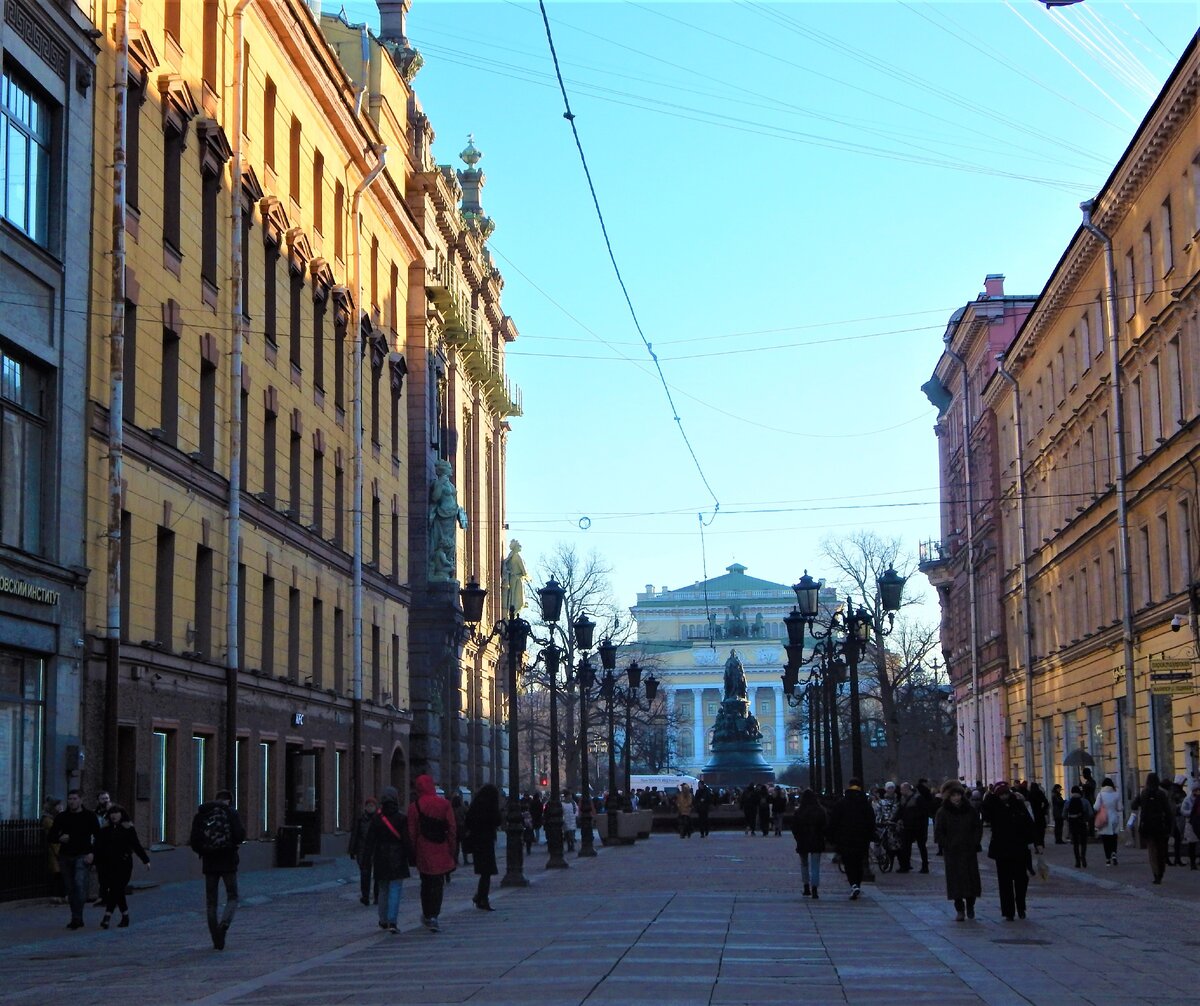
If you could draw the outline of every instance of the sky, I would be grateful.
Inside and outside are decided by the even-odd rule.
[[[521,335],[508,351],[507,373],[521,389],[525,414],[510,421],[507,538],[518,538],[535,579],[541,558],[563,542],[610,564],[617,603],[628,607],[645,586],[680,588],[740,562],[754,576],[782,583],[831,573],[821,540],[865,529],[900,538],[908,550],[939,536],[936,414],[920,390],[937,362],[950,313],[979,294],[988,273],[1004,273],[1006,294],[1038,294],[1080,222],[1079,202],[1097,193],[1200,22],[1196,0],[1162,3],[1087,1],[1050,12],[1039,2],[866,2],[547,3],[547,14],[574,121],[631,309],[613,268],[555,75],[545,28],[536,3],[414,0],[407,33],[426,59],[414,87],[436,131],[435,158],[455,165],[470,133],[484,156],[484,209],[497,225],[489,247],[505,278],[503,303]],[[379,23],[373,2],[352,2],[345,7],[349,20]],[[920,617],[939,617],[927,584],[917,575],[910,588],[929,597]]]

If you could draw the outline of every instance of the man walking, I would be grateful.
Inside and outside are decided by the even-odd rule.
[[[232,806],[232,792],[223,789],[217,792],[213,801],[201,805],[192,822],[189,845],[201,858],[205,881],[207,920],[214,949],[223,950],[238,902],[237,872],[239,864],[238,846],[245,841],[245,830],[236,811]],[[227,895],[224,911],[218,920],[219,886],[223,883]]]
[[[865,862],[875,827],[875,815],[869,799],[863,790],[861,780],[852,778],[843,798],[834,805],[829,821],[829,833],[835,844],[850,887],[850,900],[857,900],[860,896]]]
[[[71,919],[66,928],[76,930],[84,926],[83,909],[87,899],[88,870],[94,859],[94,850],[99,827],[95,814],[84,808],[80,791],[72,788],[67,794],[67,808],[56,816],[48,836],[49,843],[59,843],[59,862],[71,912]]]
[[[1137,832],[1143,848],[1147,848],[1154,884],[1161,885],[1168,859],[1168,842],[1172,833],[1174,812],[1169,797],[1161,787],[1158,775],[1152,772],[1147,775],[1145,787],[1134,801],[1132,807],[1137,813]]]
[[[378,803],[372,795],[365,799],[363,809],[352,830],[348,849],[349,857],[357,862],[360,875],[360,903],[365,906],[370,906],[374,894],[374,902],[378,904],[380,887],[378,874],[372,886],[372,877],[373,867],[371,855],[366,848],[367,835],[372,822],[377,817]]]
[[[984,800],[982,819],[991,826],[991,838],[987,854],[995,863],[1001,912],[1005,920],[1012,921],[1014,916],[1024,919],[1026,915],[1026,896],[1028,884],[1029,845],[1033,842],[1033,821],[1023,802],[1013,795],[1007,783],[1001,780]]]
[[[709,818],[711,807],[714,801],[714,796],[712,791],[703,780],[701,780],[694,797],[693,803],[697,813],[699,831],[702,838],[708,837],[709,831]]]
[[[97,819],[97,829],[103,828],[108,822],[108,812],[111,805],[111,797],[106,789],[102,789],[97,795],[94,813]],[[102,906],[107,904],[107,892],[104,881],[97,870],[97,883],[98,897],[91,903],[96,906]]]

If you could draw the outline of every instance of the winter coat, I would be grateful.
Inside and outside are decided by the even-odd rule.
[[[385,800],[380,810],[371,817],[360,855],[360,862],[370,863],[374,869],[376,878],[382,885],[394,880],[402,880],[411,876],[409,867],[413,860],[408,819],[400,810],[398,804],[391,800]]]
[[[377,812],[373,813],[364,810],[360,815],[353,828],[349,842],[348,853],[351,858],[357,859],[361,866],[365,867],[370,865],[370,859],[364,852],[366,838],[372,821],[376,816]]]
[[[1121,798],[1113,786],[1102,786],[1098,794],[1095,809],[1098,815],[1100,808],[1104,807],[1107,819],[1104,825],[1096,827],[1096,834],[1101,835],[1118,835],[1123,828],[1124,816]]]
[[[502,825],[502,816],[497,808],[492,815],[487,811],[483,802],[476,800],[467,810],[465,822],[468,838],[468,851],[472,855],[475,875],[492,876],[498,873],[495,848],[498,830]]]
[[[577,826],[578,820],[578,811],[576,805],[573,800],[568,798],[561,801],[563,820],[562,826],[565,833],[573,833]]]
[[[791,830],[796,842],[796,850],[798,854],[819,854],[824,851],[826,833],[829,826],[829,817],[819,803],[814,802],[797,808],[793,813]]]
[[[193,819],[188,845],[201,857],[203,874],[208,875],[234,873],[238,870],[240,859],[237,847],[245,841],[246,835],[245,830],[236,811],[233,807],[218,801],[202,804]],[[203,847],[203,825],[215,803],[224,806],[230,817],[230,827],[232,843],[231,848],[213,851],[205,851]]]
[[[1170,838],[1174,819],[1174,809],[1168,796],[1164,790],[1157,788],[1144,788],[1133,803],[1133,809],[1138,811],[1137,827],[1139,839],[1144,849],[1146,838]]]
[[[710,788],[702,784],[696,791],[694,797],[693,802],[698,814],[702,816],[708,814],[711,806],[714,801],[714,794]]]
[[[1200,842],[1200,798],[1190,795],[1185,798],[1181,810],[1184,820],[1184,843],[1193,843]]]
[[[915,840],[919,835],[923,837],[928,835],[928,815],[921,799],[920,794],[915,791],[905,797],[901,797],[896,809],[896,819],[900,824],[904,837],[909,840]]]
[[[994,794],[988,794],[983,803],[983,817],[991,827],[991,839],[987,852],[988,857],[998,861],[1027,860],[1029,844],[1033,841],[1033,822],[1024,802],[1012,796],[1006,801]]]
[[[408,825],[411,844],[415,853],[415,860],[419,873],[426,875],[444,875],[453,872],[457,865],[456,848],[457,834],[455,817],[450,802],[437,794],[433,779],[428,775],[420,775],[414,782],[415,798],[408,811]],[[444,821],[446,826],[446,840],[436,843],[421,836],[420,819],[422,815],[435,821]]]
[[[681,816],[686,816],[690,815],[693,805],[694,800],[690,789],[682,788],[676,798],[676,805],[677,813]]]
[[[1091,803],[1085,797],[1078,794],[1074,794],[1066,801],[1065,814],[1068,828],[1073,839],[1084,838],[1088,835],[1089,830],[1094,814],[1094,809]]]
[[[99,828],[95,815],[82,807],[79,811],[65,810],[57,814],[49,833],[48,839],[51,844],[59,844],[59,857],[79,857],[93,854],[95,838]]]
[[[1059,791],[1054,791],[1051,798],[1052,812],[1052,816],[1055,823],[1062,821],[1064,817],[1065,800]]]
[[[945,799],[935,818],[934,837],[943,854],[947,899],[951,900],[979,898],[982,890],[977,855],[983,832],[981,817],[965,799],[956,806]]]
[[[850,789],[834,806],[830,815],[827,833],[841,853],[853,852],[857,853],[868,847],[875,833],[875,815],[867,795],[859,789]]]

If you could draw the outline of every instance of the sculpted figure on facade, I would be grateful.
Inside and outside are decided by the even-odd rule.
[[[467,515],[458,503],[456,489],[450,477],[451,467],[448,461],[440,460],[435,465],[436,476],[430,490],[429,525],[429,582],[446,582],[455,580],[456,564],[456,527],[467,527]]]
[[[747,695],[747,683],[743,664],[736,650],[732,650],[724,666],[724,699],[727,701],[731,699],[745,699]]]
[[[513,538],[510,542],[510,552],[502,563],[502,603],[504,612],[512,611],[518,613],[523,609],[525,601],[524,584],[528,578],[527,570],[521,555],[520,542]]]

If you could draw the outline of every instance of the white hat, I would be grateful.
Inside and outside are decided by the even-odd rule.
[[[896,785],[894,781],[888,781],[885,786],[885,790],[896,790]]]

